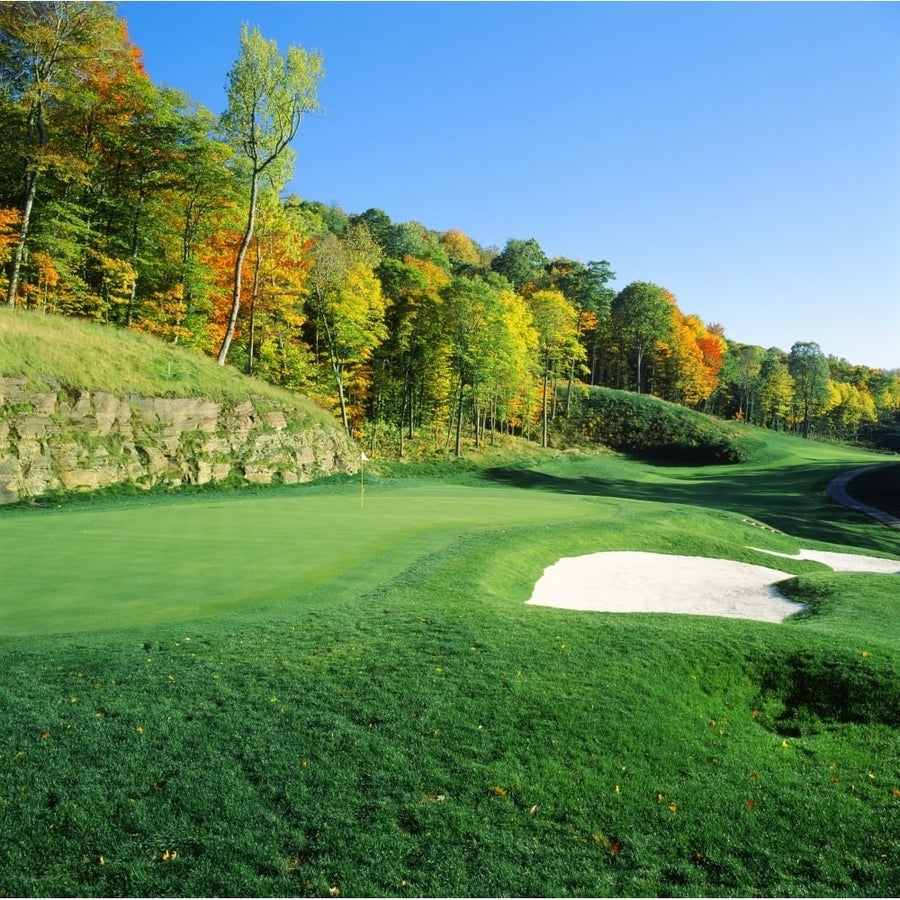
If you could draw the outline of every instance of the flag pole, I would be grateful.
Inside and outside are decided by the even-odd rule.
[[[360,479],[360,488],[361,510],[364,510],[364,497],[365,493],[364,474],[364,465],[368,460],[368,458],[364,452],[361,452]]]

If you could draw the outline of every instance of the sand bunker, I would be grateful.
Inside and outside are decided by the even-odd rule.
[[[562,559],[545,570],[528,603],[581,611],[676,613],[740,618],[777,623],[804,608],[802,604],[790,601],[774,588],[772,584],[792,576],[780,570],[728,560],[628,551],[614,551]],[[838,571],[900,572],[900,562],[853,555],[802,550],[797,558],[815,559]]]
[[[801,549],[797,555],[793,556],[774,551],[757,548],[750,548],[770,555],[793,559],[808,559],[823,563],[836,571],[853,572],[896,573],[900,574],[900,561],[881,558],[834,552]]]

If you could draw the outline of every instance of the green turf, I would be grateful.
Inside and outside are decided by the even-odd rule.
[[[497,896],[890,896],[900,886],[900,635],[896,576],[834,573],[816,562],[778,558],[786,593],[809,604],[805,613],[779,625],[697,616],[579,613],[525,605],[535,580],[556,558],[608,548],[727,557],[772,566],[753,546],[793,553],[802,546],[900,556],[900,533],[836,507],[823,493],[830,475],[878,457],[773,437],[767,455],[743,466],[696,469],[649,466],[610,456],[558,456],[526,469],[493,466],[439,481],[372,471],[363,510],[353,482],[240,494],[176,496],[0,514],[4,595],[0,660],[0,892],[10,895]]]

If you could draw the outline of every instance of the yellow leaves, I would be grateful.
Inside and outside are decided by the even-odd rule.
[[[672,803],[668,805],[668,807],[669,811],[673,813],[677,812],[678,808],[677,804],[673,803]]]
[[[178,854],[176,849],[171,850],[167,849],[163,851],[161,859],[165,862],[170,862],[176,859]]]
[[[505,788],[497,784],[493,789],[494,795],[501,798],[506,796],[507,792]]]
[[[423,803],[443,803],[446,799],[446,795],[442,793],[433,793],[425,796],[422,800]],[[495,790],[496,793],[496,787]]]
[[[137,725],[135,728],[135,732],[140,735],[143,734],[144,729],[141,725]]]

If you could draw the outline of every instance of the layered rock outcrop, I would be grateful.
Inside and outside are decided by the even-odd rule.
[[[54,491],[92,490],[127,481],[145,487],[233,481],[298,483],[331,474],[358,471],[358,458],[344,432],[322,419],[289,411],[258,408],[251,399],[231,404],[196,398],[118,397],[110,393],[75,390],[60,384],[43,391],[30,390],[25,378],[0,378],[0,503],[8,503]]]

